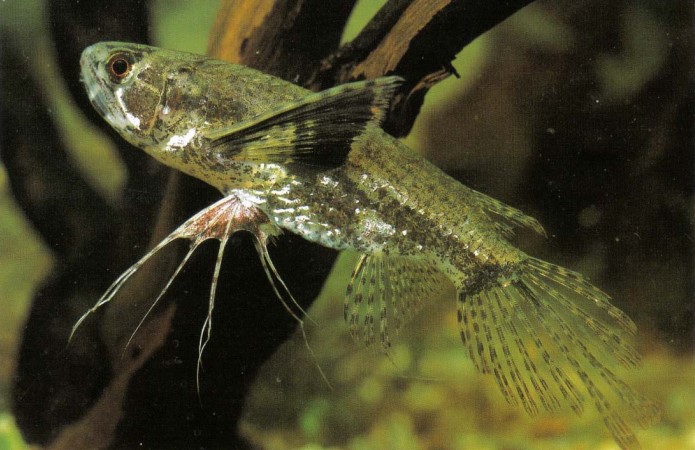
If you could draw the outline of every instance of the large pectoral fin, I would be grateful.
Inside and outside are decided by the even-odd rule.
[[[211,146],[220,157],[250,162],[287,164],[298,163],[325,168],[333,168],[343,164],[354,140],[371,124],[379,124],[384,118],[394,91],[403,82],[399,77],[391,76],[373,80],[356,82],[342,85],[314,94],[228,128],[208,132],[204,136],[211,140]]]
[[[392,328],[396,331],[420,309],[426,301],[439,296],[451,283],[448,278],[427,261],[400,256],[362,255],[353,272],[346,294],[344,308],[344,317],[350,328],[351,334],[356,341],[362,339],[368,347],[376,343],[377,335],[383,352],[388,352],[391,345],[389,333]]]

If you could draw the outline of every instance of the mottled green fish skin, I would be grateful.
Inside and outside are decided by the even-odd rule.
[[[591,402],[622,449],[640,448],[628,422],[636,421],[645,426],[657,419],[657,408],[625,384],[608,366],[619,364],[634,368],[641,359],[629,342],[637,328],[623,312],[611,305],[609,297],[577,273],[534,258],[514,247],[508,240],[516,226],[544,233],[537,220],[461,184],[377,127],[399,82],[395,77],[344,85],[316,94],[282,80],[245,67],[200,56],[127,43],[105,42],[86,48],[81,59],[82,79],[94,107],[125,139],[165,164],[207,182],[251,211],[260,210],[270,223],[327,247],[356,250],[362,255],[347,290],[344,313],[354,335],[362,331],[367,344],[380,342],[385,352],[390,347],[389,329],[396,329],[448,281],[455,287],[460,335],[478,371],[492,375],[508,403],[520,405],[530,415],[566,407],[581,415],[587,401]]]
[[[347,164],[336,169],[320,172],[301,170],[294,173],[285,166],[274,164],[250,164],[234,159],[224,159],[211,148],[205,133],[254,117],[280,104],[297,100],[312,93],[295,85],[248,68],[194,55],[141,46],[129,51],[137,62],[129,75],[130,84],[120,83],[115,88],[105,66],[112,54],[132,48],[132,44],[102,43],[85,52],[82,59],[83,76],[91,100],[102,114],[125,139],[163,163],[213,185],[226,194],[233,193],[259,207],[279,226],[320,244],[337,249],[352,248],[361,252],[405,255],[420,258],[433,258],[460,288],[467,275],[483,265],[503,265],[517,262],[525,256],[499,236],[492,221],[475,202],[472,192],[377,127],[371,127],[353,143]]]

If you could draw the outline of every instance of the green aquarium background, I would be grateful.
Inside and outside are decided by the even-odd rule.
[[[687,1],[629,0],[612,2],[536,1],[465,48],[453,63],[461,78],[451,77],[432,89],[406,142],[459,180],[538,218],[548,231],[548,239],[521,233],[514,242],[530,253],[584,273],[636,321],[640,330],[638,345],[644,356],[644,365],[623,375],[639,391],[661,405],[661,423],[638,433],[644,449],[695,450],[695,404],[693,219],[695,87],[692,3]],[[399,334],[389,358],[352,342],[342,314],[344,289],[356,256],[345,252],[309,313],[316,322],[307,331],[317,359],[313,359],[299,334],[285,344],[264,367],[248,398],[242,428],[249,440],[267,449],[509,449],[618,449],[591,407],[582,416],[542,414],[534,419],[505,403],[491,377],[478,376],[458,338],[454,301],[442,298],[428,306]],[[73,104],[58,72],[48,30],[46,6],[41,0],[4,0],[0,5],[1,51],[12,48],[27,59],[64,143],[86,180],[109,202],[118,202],[127,174],[109,139],[91,125]],[[6,172],[0,171],[0,450],[27,448],[13,422],[9,397],[15,357],[34,291],[51,270],[53,258],[12,197]],[[218,2],[158,1],[151,2],[151,39],[158,46],[203,53]],[[348,41],[384,2],[360,1],[343,38]],[[316,366],[323,368],[333,387],[326,385]],[[117,243],[104,243],[104,252]]]

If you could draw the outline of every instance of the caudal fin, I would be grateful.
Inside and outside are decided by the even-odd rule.
[[[638,449],[639,445],[629,423],[635,421],[645,428],[658,418],[658,408],[619,379],[609,368],[617,363],[630,367],[638,366],[640,357],[629,342],[636,332],[636,327],[626,314],[610,304],[608,296],[577,273],[530,257],[505,275],[493,277],[486,275],[458,293],[458,316],[461,336],[477,369],[482,372],[493,374],[502,393],[509,403],[522,405],[528,414],[535,415],[542,408],[551,412],[567,405],[580,416],[588,399],[594,405],[618,444],[624,449]]]

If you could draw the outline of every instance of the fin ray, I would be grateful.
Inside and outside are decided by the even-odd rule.
[[[486,213],[491,214],[504,221],[502,222],[496,221],[495,226],[503,235],[508,237],[514,234],[513,227],[519,227],[531,230],[542,236],[547,237],[546,231],[538,220],[526,214],[520,210],[504,203],[487,195],[470,188],[464,186],[468,194],[473,197],[472,201],[476,202]]]
[[[639,362],[639,355],[625,338],[634,335],[634,325],[621,310],[611,305],[607,295],[590,284],[579,274],[533,258],[529,258],[514,266],[500,269],[500,273],[479,275],[461,288],[458,294],[458,315],[461,337],[478,371],[493,374],[503,396],[510,404],[521,404],[529,415],[535,415],[540,407],[553,412],[565,404],[578,415],[582,414],[585,401],[589,399],[620,446],[625,449],[637,449],[639,444],[628,422],[635,421],[645,428],[658,417],[658,408],[631,388],[608,368],[616,362],[628,367],[635,367]]]
[[[222,158],[231,158],[252,162],[297,163],[325,168],[334,168],[343,164],[354,140],[370,125],[379,125],[385,116],[394,92],[402,82],[402,78],[391,76],[365,81],[360,81],[337,86],[318,93],[313,93],[299,100],[224,129],[207,132],[205,136],[211,140],[211,146]]]
[[[367,347],[373,346],[378,338],[381,349],[387,353],[391,345],[390,329],[398,332],[403,325],[424,303],[430,297],[436,296],[449,281],[429,262],[407,257],[376,255],[361,255],[354,269],[346,291],[344,307],[344,319],[348,322],[353,339],[358,340],[362,338]]]

